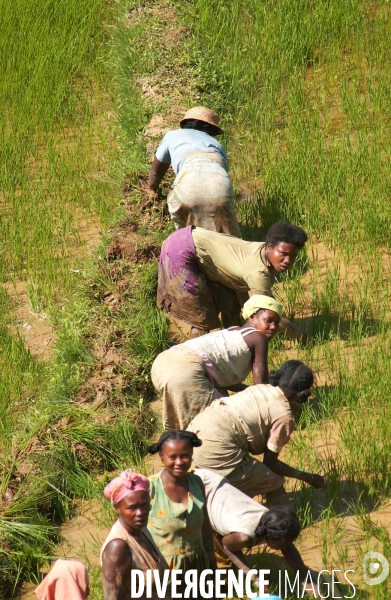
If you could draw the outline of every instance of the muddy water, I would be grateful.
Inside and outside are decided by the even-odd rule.
[[[100,549],[109,532],[111,523],[114,523],[115,516],[108,504],[103,503],[103,506],[98,502],[96,500],[85,502],[81,505],[78,515],[62,526],[61,533],[63,537],[63,543],[56,549],[56,556],[59,558],[79,560],[89,568],[99,566],[99,561]],[[146,460],[146,466],[147,472],[150,476],[162,469],[161,461],[158,455],[155,455]],[[37,600],[34,591],[34,585],[30,584],[25,584],[22,589],[20,600]],[[153,409],[161,414],[161,401],[156,401],[153,405]],[[44,572],[48,572],[45,568]]]

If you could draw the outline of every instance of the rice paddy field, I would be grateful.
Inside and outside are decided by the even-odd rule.
[[[269,360],[276,367],[288,358],[300,358],[316,371],[315,396],[298,417],[298,429],[283,455],[290,465],[324,475],[330,483],[325,491],[289,482],[288,489],[303,526],[298,546],[312,571],[339,569],[340,596],[384,600],[391,596],[389,578],[373,587],[363,582],[363,557],[371,549],[391,559],[391,373],[390,273],[391,221],[391,5],[388,1],[338,0],[230,0],[127,0],[16,0],[1,3],[0,54],[1,137],[0,152],[0,598],[19,598],[26,582],[35,585],[52,557],[66,555],[62,538],[68,534],[62,524],[87,510],[95,531],[112,523],[115,515],[101,500],[103,484],[112,472],[129,466],[149,470],[140,460],[140,448],[160,431],[160,422],[148,405],[154,397],[149,375],[152,360],[173,338],[167,322],[155,306],[156,275],[160,244],[172,230],[164,204],[172,176],[168,177],[155,204],[140,190],[139,179],[145,177],[159,141],[190,106],[203,104],[220,112],[243,238],[261,241],[268,227],[281,217],[303,226],[309,234],[308,248],[297,266],[275,288],[287,314],[312,337],[307,348],[282,339],[274,340]],[[100,540],[92,538],[77,555],[90,567],[92,597],[102,600],[97,563]],[[262,548],[254,563],[273,570],[284,568],[277,556],[266,555]],[[342,576],[347,569],[356,588],[355,595]]]

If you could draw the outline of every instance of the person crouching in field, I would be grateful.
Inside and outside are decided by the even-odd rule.
[[[304,481],[316,488],[324,488],[328,485],[322,476],[301,471],[290,466],[279,460],[278,456],[284,446],[288,443],[295,428],[295,421],[290,402],[304,402],[308,400],[313,382],[313,374],[310,368],[299,361],[291,360],[284,363],[278,371],[271,371],[269,375],[270,385],[261,384],[250,386],[245,390],[229,397],[216,400],[190,422],[188,430],[194,432],[202,441],[202,446],[194,450],[194,463],[196,467],[209,469],[227,478],[228,482],[249,496],[265,495],[268,508],[288,504],[288,498],[284,488],[284,476],[291,477]],[[264,455],[262,463],[251,455]]]
[[[106,539],[101,550],[102,580],[105,600],[128,600],[132,598],[131,577],[132,568],[143,571],[145,576],[146,570],[158,570],[163,580],[163,571],[169,567],[154,542],[147,529],[147,525],[150,508],[149,482],[147,478],[131,470],[126,470],[113,480],[105,487],[104,494],[111,502],[119,517]],[[152,600],[158,600],[158,594],[153,584]],[[140,598],[146,600],[146,592]]]
[[[216,328],[240,325],[240,312],[246,293],[271,296],[275,272],[283,273],[293,266],[299,252],[304,246],[307,240],[307,235],[303,229],[280,220],[269,229],[265,242],[248,242],[232,236],[219,233],[198,227],[187,227],[171,234],[163,243],[159,262],[157,304],[167,314],[192,326],[190,337],[196,337]],[[280,329],[286,332],[288,336],[305,340],[305,336],[286,319],[282,317]],[[221,324],[219,317],[221,312]]]
[[[221,330],[198,337],[172,347],[157,356],[152,366],[151,378],[155,388],[163,397],[163,424],[166,429],[186,428],[192,419],[209,405],[213,400],[229,394],[227,390],[239,392],[247,387],[242,383],[252,370],[254,384],[268,383],[268,343],[277,332],[282,313],[282,306],[273,298],[262,295],[254,295],[245,303],[243,310],[244,326]]]
[[[276,507],[270,510],[249,497],[234,487],[223,477],[207,469],[196,469],[195,473],[204,483],[209,518],[212,528],[219,538],[225,553],[235,566],[247,573],[251,569],[247,557],[243,554],[243,550],[252,548],[260,544],[265,544],[272,549],[281,551],[288,565],[293,572],[298,572],[300,581],[309,591],[313,589],[313,584],[306,586],[308,570],[293,543],[298,537],[301,530],[300,523],[294,511],[286,507]]]
[[[148,191],[150,196],[154,196],[171,163],[176,176],[172,189],[167,198],[167,202],[170,215],[177,229],[192,225],[240,237],[240,233],[234,203],[234,192],[228,172],[227,156],[223,146],[214,138],[224,132],[219,126],[219,115],[206,107],[192,107],[180,122],[180,129],[168,132],[164,137],[156,153],[149,175],[148,183],[139,182]]]
[[[35,591],[38,600],[86,600],[89,595],[89,587],[88,574],[84,565],[80,561],[59,559],[55,561],[51,569]]]

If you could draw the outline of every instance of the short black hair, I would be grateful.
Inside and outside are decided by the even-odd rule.
[[[142,455],[143,459],[147,454],[156,454],[160,452],[165,442],[172,440],[186,440],[193,448],[202,446],[202,442],[196,434],[190,431],[178,430],[172,429],[174,430],[169,430],[162,434],[158,442],[147,447],[145,449]]]
[[[267,537],[277,541],[281,541],[286,540],[287,544],[293,543],[300,534],[301,528],[299,520],[295,512],[290,507],[277,507],[272,509],[271,509],[263,514],[255,531],[257,538],[261,540]]]
[[[198,119],[186,119],[181,122],[180,127],[183,129],[195,129],[206,133],[214,137],[220,134],[219,128],[213,125]]]
[[[293,244],[299,248],[303,248],[308,238],[306,232],[300,227],[289,223],[283,220],[280,220],[271,226],[267,234],[265,243],[269,244],[273,247],[282,242],[285,243],[289,243]]]
[[[272,370],[269,374],[269,380],[271,385],[280,387],[284,391],[290,392],[296,401],[300,403],[306,402],[311,394],[310,388],[312,387],[314,380],[313,372],[309,367],[300,361],[296,360],[288,360],[276,371]]]

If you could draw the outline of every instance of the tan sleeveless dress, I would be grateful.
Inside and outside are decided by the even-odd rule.
[[[251,371],[252,365],[252,354],[244,338],[248,335],[254,332],[260,333],[253,327],[248,327],[241,329],[224,329],[210,333],[206,335],[186,341],[181,346],[193,349],[203,358],[205,365],[207,375],[211,382],[217,387],[225,387],[241,383],[245,380]]]
[[[156,546],[147,528],[142,528],[142,534],[153,548],[158,559],[150,553],[142,546],[138,542],[137,538],[131,536],[118,520],[112,527],[102,547],[100,555],[101,566],[103,563],[103,553],[108,544],[112,541],[119,539],[125,541],[128,545],[130,549],[132,557],[132,568],[140,570],[145,574],[147,570],[159,570],[162,582],[163,578],[163,571],[169,568],[164,558]],[[130,571],[128,577],[123,583],[118,596],[118,600],[128,600],[132,599],[130,581]],[[153,586],[152,600],[158,600],[158,596],[155,587]],[[140,598],[142,600],[146,599],[146,589],[144,593]]]
[[[152,366],[151,376],[154,387],[162,395],[163,405],[163,423],[166,429],[185,429],[193,418],[210,404],[216,388],[224,388],[243,382],[252,370],[252,354],[244,338],[257,330],[252,327],[241,329],[225,329],[210,333],[175,346],[158,355]]]

